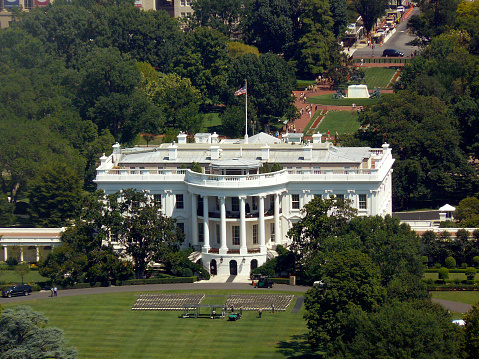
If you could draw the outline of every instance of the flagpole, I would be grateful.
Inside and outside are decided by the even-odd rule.
[[[247,122],[248,124],[248,113],[247,109],[248,99],[247,80],[245,80],[246,97],[245,106],[245,142],[247,145],[248,141],[248,132],[247,134],[248,127]]]

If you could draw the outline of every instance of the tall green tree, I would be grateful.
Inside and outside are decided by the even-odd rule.
[[[295,58],[297,62],[297,66],[300,72],[314,77],[325,72],[331,66],[331,53],[335,51],[339,52],[339,46],[333,32],[334,21],[331,14],[328,0],[302,0],[301,5],[302,10],[301,17],[301,35],[298,41],[298,49]]]
[[[174,219],[164,216],[161,212],[159,203],[151,199],[149,195],[145,192],[138,192],[132,189],[128,189],[113,195],[108,196],[108,215],[110,223],[115,224],[111,232],[110,240],[118,241],[124,247],[124,254],[132,258],[135,272],[137,278],[143,278],[146,270],[150,262],[157,261],[161,261],[162,256],[170,252],[179,250],[179,244],[183,239],[184,234],[177,231]]]
[[[77,357],[77,352],[75,348],[71,347],[66,347],[63,333],[60,329],[53,327],[47,325],[48,321],[42,314],[35,312],[29,307],[20,306],[3,310],[0,315],[0,354],[2,358],[7,359],[28,358],[37,359],[46,358],[73,359]]]
[[[66,225],[77,217],[79,213],[82,193],[82,184],[80,179],[73,169],[65,164],[59,164],[41,169],[35,180],[30,185],[29,197],[30,209],[33,223],[43,227],[61,227]]]
[[[80,79],[77,100],[79,108],[83,118],[91,120],[98,125],[99,130],[108,129],[118,141],[129,142],[141,131],[145,124],[155,120],[159,112],[155,105],[148,100],[145,92],[139,89],[141,75],[134,61],[123,55],[116,48],[107,48],[103,49],[95,49],[86,57],[80,73]]]
[[[248,82],[248,106],[251,104],[261,125],[266,125],[271,121],[275,121],[283,117],[288,119],[295,118],[297,109],[294,106],[294,99],[291,94],[296,82],[292,69],[285,60],[274,54],[270,53],[266,54],[262,54],[258,57],[253,54],[248,54],[236,59],[228,70],[228,87],[225,96],[225,101],[228,106],[235,105],[244,105],[245,96],[233,96],[234,92],[245,85],[245,78]]]
[[[354,7],[358,14],[362,17],[365,28],[368,34],[372,29],[377,19],[384,15],[385,12],[388,7],[388,0],[353,0]]]
[[[197,0],[192,3],[192,7],[194,11],[191,21],[194,27],[209,27],[217,30],[229,38],[238,32],[241,23],[245,14],[246,6],[248,2],[245,0]]]
[[[396,94],[383,96],[378,103],[362,113],[360,119],[363,125],[370,125],[366,131],[356,133],[356,137],[372,147],[379,147],[386,142],[391,146],[395,160],[395,175],[393,179],[393,207],[398,208],[406,208],[410,206],[442,204],[446,201],[457,200],[473,190],[474,172],[459,145],[459,135],[455,120],[445,103],[432,96],[421,96],[408,91],[403,91]]]
[[[385,305],[374,312],[357,311],[351,315],[344,321],[346,334],[335,343],[330,357],[335,359],[364,358],[435,358],[441,359],[454,358],[462,358],[462,350],[461,345],[463,341],[461,330],[456,324],[451,323],[451,318],[446,309],[437,304],[426,301],[418,301],[414,302],[396,302]]]
[[[479,351],[479,305],[476,303],[464,316],[465,325],[464,338],[465,343],[464,347],[466,358],[471,359],[475,357]]]
[[[446,32],[454,27],[455,24],[456,12],[458,5],[461,1],[457,0],[419,0],[418,4],[421,10],[420,14],[412,16],[408,23],[408,27],[410,27],[416,35],[426,41],[430,41],[434,37]]]
[[[305,317],[309,331],[309,341],[313,347],[328,351],[332,342],[345,334],[342,322],[343,318],[355,310],[372,311],[381,305],[385,297],[385,291],[381,286],[379,269],[372,261],[369,256],[358,251],[349,251],[332,254],[322,268],[322,275],[323,286],[315,285],[305,295],[305,306],[306,312]]]
[[[248,43],[257,47],[261,53],[271,52],[277,54],[285,54],[285,58],[290,58],[295,51],[295,44],[298,38],[300,0],[253,0],[250,5],[249,14],[246,25],[246,32],[248,39]]]
[[[61,235],[62,245],[55,248],[40,265],[40,272],[43,276],[48,277],[55,283],[63,286],[70,285],[80,282],[94,283],[99,282],[103,285],[109,285],[109,283],[129,279],[133,276],[133,268],[130,262],[122,260],[109,244],[112,233],[117,233],[121,222],[112,222],[113,218],[105,208],[106,203],[103,191],[98,191],[84,196],[79,205],[81,212],[74,224],[68,227]]]
[[[220,97],[225,88],[227,79],[227,69],[232,60],[228,55],[228,41],[226,37],[217,30],[205,27],[201,27],[193,30],[186,34],[186,43],[184,47],[182,55],[177,57],[177,65],[175,69],[176,73],[183,77],[189,78],[194,87],[201,91],[202,97],[202,102],[208,104],[218,104]]]

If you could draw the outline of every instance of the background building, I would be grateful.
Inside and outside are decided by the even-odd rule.
[[[195,143],[187,143],[187,136],[183,134],[178,135],[178,143],[164,144],[154,148],[137,148],[122,149],[116,143],[112,155],[102,157],[95,181],[99,189],[103,189],[108,194],[129,188],[148,191],[155,200],[160,201],[163,213],[176,219],[178,227],[186,234],[185,247],[194,246],[197,252],[195,256],[213,274],[249,274],[251,269],[261,265],[273,254],[277,244],[289,245],[287,234],[293,223],[300,220],[302,207],[316,196],[327,198],[334,196],[351,200],[360,215],[382,215],[391,214],[391,177],[394,160],[387,144],[378,149],[366,148],[338,148],[329,143],[321,143],[321,134],[314,135],[313,143],[303,143],[302,134],[288,134],[281,140],[263,133],[244,139],[219,141],[218,134],[195,134]],[[270,173],[262,173],[262,166],[266,164],[281,164],[282,170]],[[202,174],[184,168],[191,166],[192,162],[201,164]]]

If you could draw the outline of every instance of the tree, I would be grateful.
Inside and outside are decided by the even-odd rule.
[[[191,167],[190,166],[191,171],[199,173],[202,173],[202,169],[201,165],[197,162],[192,162]]]
[[[0,356],[5,359],[29,358],[34,359],[50,358],[67,359],[72,359],[77,357],[77,353],[76,349],[72,347],[66,348],[62,330],[53,327],[47,326],[48,320],[41,314],[33,311],[28,307],[24,307],[20,306],[3,310],[0,315]]]
[[[138,192],[132,189],[127,189],[119,193],[108,196],[108,211],[109,223],[113,223],[110,234],[110,240],[118,241],[124,247],[124,253],[132,258],[136,277],[143,278],[146,270],[150,262],[161,261],[162,257],[170,251],[179,249],[179,244],[183,239],[184,234],[176,231],[175,220],[162,214],[160,210],[160,204],[149,197],[147,193],[143,192]]]
[[[174,73],[170,74],[160,75],[157,82],[151,82],[147,90],[148,96],[154,104],[160,108],[165,118],[167,126],[179,129],[189,133],[194,133],[201,128],[202,122],[202,117],[199,113],[199,105],[201,97],[200,91],[194,87],[188,78],[184,78]]]
[[[339,46],[334,35],[333,30],[334,20],[333,20],[328,1],[320,0],[302,0],[301,28],[301,35],[296,46],[298,47],[295,58],[297,62],[297,68],[302,73],[314,77],[325,72],[331,65],[333,56],[330,55],[335,51],[339,53]]]
[[[331,343],[340,338],[344,334],[342,323],[342,318],[352,312],[359,309],[368,312],[377,308],[384,300],[385,293],[380,283],[380,274],[379,269],[366,254],[352,250],[345,252],[333,253],[322,266],[322,275],[321,279],[324,283],[323,287],[315,285],[305,295],[305,306],[306,312],[305,317],[309,331],[309,341],[314,348],[318,348],[328,351]]]
[[[434,37],[446,32],[454,27],[457,7],[460,1],[456,0],[419,0],[418,5],[421,9],[421,14],[412,16],[408,23],[408,27],[412,29],[414,34],[426,41],[430,40]]]
[[[141,80],[141,75],[134,61],[122,54],[115,48],[106,48],[104,49],[95,49],[85,57],[80,74],[80,82],[78,88],[77,101],[82,117],[93,121],[98,126],[99,130],[108,129],[118,141],[129,142],[143,129],[150,130],[145,124],[156,120],[159,111],[147,98],[145,93],[138,88]]]
[[[30,208],[33,222],[44,227],[61,227],[67,225],[68,222],[76,218],[79,212],[79,205],[82,196],[81,187],[81,183],[77,174],[71,167],[63,164],[56,165],[43,168],[31,185],[29,194]]]
[[[62,245],[55,248],[40,265],[40,274],[50,278],[52,282],[65,286],[81,282],[94,283],[99,282],[103,285],[108,285],[109,283],[129,279],[133,276],[133,270],[130,262],[120,260],[117,254],[109,243],[111,232],[117,229],[120,224],[112,221],[112,216],[108,213],[103,192],[98,192],[85,196],[80,206],[81,212],[74,224],[66,229],[61,235]]]
[[[23,263],[19,265],[18,264],[15,268],[15,272],[21,277],[22,285],[24,282],[24,277],[30,272],[30,268],[28,264],[29,263]]]
[[[175,72],[182,77],[187,78],[191,81],[193,87],[199,90],[201,94],[200,100],[204,103],[209,104],[214,104],[219,103],[220,97],[225,89],[227,78],[227,70],[232,59],[228,56],[228,41],[225,36],[215,29],[201,27],[187,33],[186,38],[186,44],[182,55],[178,57]]]
[[[247,0],[197,0],[192,3],[192,7],[194,11],[191,21],[194,27],[209,27],[217,30],[229,38],[235,34],[238,30],[245,14]]]
[[[466,358],[471,359],[476,357],[479,350],[479,305],[477,302],[469,311],[465,313],[464,318],[465,323],[464,332],[464,340],[465,344],[464,347]]]
[[[278,56],[271,53],[263,54],[258,57],[252,54],[248,54],[236,59],[230,67],[228,73],[228,88],[225,101],[229,107],[240,104],[244,106],[244,96],[233,96],[234,92],[243,86],[246,78],[248,82],[248,106],[252,106],[261,125],[266,125],[271,121],[275,121],[283,117],[289,119],[295,117],[297,109],[294,106],[294,99],[291,94],[296,82],[294,74],[291,68],[286,61]]]
[[[295,44],[297,40],[299,27],[298,25],[300,5],[300,0],[255,0],[251,2],[249,13],[251,16],[247,17],[246,32],[248,39],[248,43],[257,47],[261,53],[271,52],[275,54],[285,54],[285,58],[289,59],[295,50]]]
[[[333,31],[335,38],[339,38],[348,25],[348,14],[347,1],[343,0],[330,0],[329,2],[330,6],[330,10],[334,21]]]
[[[335,343],[330,358],[339,359],[362,358],[366,359],[379,358],[433,358],[444,359],[453,358],[457,359],[462,358],[462,350],[461,345],[463,341],[461,330],[457,325],[451,323],[451,319],[446,309],[429,301],[416,301],[412,302],[394,302],[380,307],[377,311],[368,313],[357,311],[344,320],[346,334]]]
[[[326,199],[316,197],[302,208],[302,218],[292,226],[288,233],[288,237],[292,240],[291,248],[300,258],[311,252],[322,249],[322,240],[331,237],[336,237],[344,234],[347,230],[348,222],[356,215],[357,211],[351,207],[351,201],[345,200],[341,200],[335,197]]]
[[[377,19],[384,15],[385,11],[388,7],[388,0],[354,0],[353,3],[356,10],[363,20],[364,26],[368,34],[371,31]]]
[[[358,131],[355,136],[373,147],[379,147],[386,141],[391,147],[396,160],[395,167],[395,175],[393,181],[393,207],[398,208],[406,208],[410,206],[431,205],[442,204],[472,190],[473,170],[459,146],[460,139],[455,120],[445,103],[432,96],[421,96],[408,91],[401,91],[396,94],[383,96],[378,103],[362,113],[360,118],[363,125],[370,125],[366,131]]]
[[[467,228],[473,228],[479,226],[479,200],[475,197],[468,197],[461,200],[456,208],[454,215],[457,220],[460,221],[460,225]]]

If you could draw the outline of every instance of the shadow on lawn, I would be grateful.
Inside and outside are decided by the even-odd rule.
[[[324,357],[316,352],[312,351],[307,339],[308,335],[304,334],[302,335],[292,336],[289,341],[282,341],[278,343],[277,347],[277,351],[282,354],[287,358],[304,359],[320,359]]]

